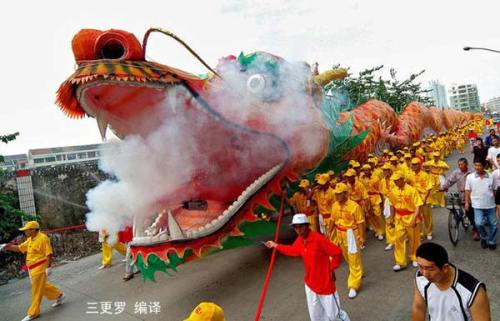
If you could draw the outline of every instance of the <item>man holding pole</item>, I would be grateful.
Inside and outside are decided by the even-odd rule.
[[[310,223],[305,214],[300,213],[294,215],[291,224],[298,236],[293,245],[285,245],[276,243],[272,241],[268,241],[264,244],[269,248],[276,248],[280,253],[290,256],[302,256],[305,268],[305,288],[309,313],[311,321],[350,321],[349,317],[345,311],[341,310],[338,294],[336,290],[334,271],[341,263],[341,257],[342,253],[340,248],[333,244],[320,234],[310,229]]]

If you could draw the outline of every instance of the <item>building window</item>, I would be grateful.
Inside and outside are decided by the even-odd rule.
[[[76,158],[76,154],[72,153],[73,154],[67,154],[67,160],[75,160]]]
[[[78,153],[78,157],[79,159],[83,159],[87,158],[87,154],[85,153]]]
[[[45,159],[43,158],[35,158],[34,161],[35,165],[36,164],[44,163],[45,161]]]
[[[96,152],[88,152],[87,154],[89,158],[95,158],[96,156]]]
[[[56,160],[57,159],[53,156],[51,157],[49,157],[45,158],[45,162],[55,162]]]

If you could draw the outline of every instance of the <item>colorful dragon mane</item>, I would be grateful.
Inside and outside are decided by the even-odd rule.
[[[135,263],[146,278],[154,279],[154,272],[175,269],[181,263],[225,249],[254,244],[253,238],[273,233],[277,225],[270,218],[274,208],[278,209],[283,180],[291,181],[293,188],[300,177],[342,168],[348,159],[365,160],[369,154],[381,148],[407,146],[429,132],[436,133],[464,124],[476,116],[449,109],[428,108],[417,102],[411,102],[399,116],[392,107],[382,101],[370,100],[349,111],[341,112],[322,88],[329,81],[346,77],[346,70],[333,70],[314,76],[306,63],[293,63],[276,56],[262,52],[222,58],[213,72],[199,76],[145,59],[146,36],[142,45],[133,34],[119,30],[104,31],[84,29],[74,36],[72,47],[78,68],[60,87],[57,93],[57,104],[70,118],[94,117],[104,138],[108,127],[121,139],[133,136],[148,137],[167,121],[174,122],[180,117],[190,122],[191,149],[183,151],[195,166],[189,181],[158,198],[147,218],[134,224],[134,237],[131,248]],[[172,203],[188,204],[192,200],[200,201],[200,208],[185,206],[169,208]],[[200,156],[205,161],[197,164]]]

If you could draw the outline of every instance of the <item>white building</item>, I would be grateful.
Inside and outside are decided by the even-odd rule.
[[[3,156],[3,162],[0,162],[0,169],[5,170],[12,171],[19,170],[27,168],[28,164],[27,154],[19,154],[15,155]]]
[[[94,144],[90,145],[70,146],[64,147],[60,147],[36,149],[32,149],[28,151],[28,167],[33,168],[52,165],[74,163],[91,160],[97,160],[99,157],[99,148],[100,144]]]
[[[484,105],[485,110],[490,112],[493,113],[499,113],[500,111],[500,97],[496,97],[489,100]]]
[[[480,105],[478,92],[476,84],[467,84],[461,85],[453,84],[449,91],[450,99],[450,103],[451,107],[459,111],[463,111],[480,112]]]
[[[429,82],[429,87],[427,88],[431,91],[429,92],[428,93],[428,97],[432,99],[434,102],[434,106],[442,108],[449,107],[445,86],[438,81],[434,80]]]

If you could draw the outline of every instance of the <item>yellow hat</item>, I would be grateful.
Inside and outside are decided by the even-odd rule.
[[[379,161],[377,159],[373,157],[374,158],[370,158],[366,161],[368,162],[366,163],[375,164]]]
[[[392,157],[393,155],[394,157],[394,153],[393,152],[389,152],[388,155]]]
[[[399,161],[399,158],[395,156],[392,156],[390,159],[390,161]]]
[[[221,307],[214,303],[208,302],[202,302],[194,309],[188,318],[183,321],[225,321],[224,312]]]
[[[383,152],[383,154],[388,154],[389,152],[389,150],[388,149],[384,149]]]
[[[404,151],[408,151],[409,149],[408,145],[407,147],[406,145],[403,149]]]
[[[327,173],[323,173],[325,174],[321,174],[316,177],[316,182],[321,185],[325,185],[328,181],[330,179],[330,175]]]
[[[348,162],[350,163],[348,164],[354,168],[360,167],[360,163],[355,160],[351,160]]]
[[[326,173],[331,176],[334,175],[334,171],[332,170],[330,170]]]
[[[373,153],[369,153],[368,156],[370,158],[374,157],[375,155]]]
[[[416,147],[420,146],[420,142],[416,142],[412,145],[415,147]]]
[[[349,191],[349,187],[344,183],[340,183],[338,184],[337,184],[334,190],[335,195],[336,194],[339,194],[344,192],[348,192]]]
[[[299,184],[299,187],[304,188],[305,188],[309,187],[310,183],[309,180],[305,179],[302,179]]]
[[[436,157],[440,157],[442,155],[440,153],[436,151],[437,152],[433,152],[432,155],[432,156]]]
[[[356,176],[356,171],[352,169],[348,169],[344,174],[344,177],[351,177]]]
[[[360,168],[363,170],[371,170],[372,169],[370,165],[369,164],[365,164]]]
[[[411,164],[419,164],[421,163],[421,159],[416,157],[411,160]]]
[[[28,221],[23,227],[18,230],[23,231],[30,229],[40,229],[39,223],[36,221]]]
[[[400,171],[396,171],[391,177],[391,179],[395,181],[400,179],[404,178],[404,176]]]
[[[392,165],[391,165],[387,163],[386,163],[382,166],[382,170],[393,170],[393,169]]]
[[[411,154],[407,153],[405,153],[404,156],[404,158],[411,158]]]

